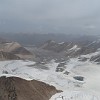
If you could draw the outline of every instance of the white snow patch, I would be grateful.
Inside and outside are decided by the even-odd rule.
[[[16,60],[8,61],[0,61],[0,76],[5,76],[9,77],[13,76],[22,78],[28,80],[33,80],[33,79],[45,82],[46,83],[54,86],[58,89],[64,91],[63,93],[57,94],[52,97],[51,100],[100,100],[100,98],[97,96],[100,96],[100,85],[99,87],[100,81],[100,65],[95,64],[88,61],[84,62],[79,61],[78,58],[72,58],[68,61],[70,62],[66,62],[66,68],[64,72],[55,72],[56,69],[59,63],[56,63],[55,60],[50,61],[49,63],[45,65],[45,66],[49,68],[49,70],[40,69],[36,69],[34,66],[29,67],[29,65],[35,65],[35,62],[31,61]],[[73,77],[77,75],[79,75],[85,78],[86,79],[82,82],[79,81],[74,79]],[[68,75],[64,74],[65,71],[69,71],[71,73]],[[62,96],[66,98],[64,99],[60,98],[59,96]]]
[[[61,45],[62,44],[64,44],[64,42],[59,42],[61,43],[57,43]]]
[[[73,47],[68,50],[69,51],[75,50],[76,51],[80,49],[77,45],[74,45]]]
[[[50,100],[100,100],[100,98],[96,95],[91,93],[91,94],[87,92],[83,91],[64,91],[66,92],[59,93],[53,96]]]

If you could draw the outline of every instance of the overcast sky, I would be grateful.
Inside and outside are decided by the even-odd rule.
[[[79,33],[84,34],[82,33],[91,34],[99,33],[100,31],[100,0],[0,0],[0,32],[28,32],[47,33]]]

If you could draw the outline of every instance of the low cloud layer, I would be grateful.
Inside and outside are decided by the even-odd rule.
[[[47,33],[83,33],[90,34],[99,33],[100,29],[99,27],[100,25],[100,0],[1,0],[0,3],[0,31],[3,32],[28,32]]]

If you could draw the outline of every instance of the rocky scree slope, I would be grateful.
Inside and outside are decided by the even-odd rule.
[[[2,76],[0,79],[0,100],[49,100],[51,96],[59,92],[60,91],[56,90],[56,88],[52,86],[49,86],[49,85],[39,81],[34,80],[30,81],[27,81],[23,79],[16,77],[8,77]]]
[[[29,51],[19,44],[20,43],[14,42],[2,42],[4,43],[0,43],[0,58],[3,59],[8,59],[6,60],[11,59],[15,59],[13,60],[17,59],[15,60],[22,59],[26,59],[34,57],[34,55]]]

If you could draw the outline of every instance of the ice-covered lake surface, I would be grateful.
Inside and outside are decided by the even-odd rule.
[[[20,60],[4,61],[0,61],[0,76],[4,76],[11,77],[11,76],[20,77],[27,80],[31,80],[33,79],[45,82],[46,83],[54,86],[58,89],[63,91],[62,93],[54,94],[56,95],[52,96],[50,100],[100,100],[100,65],[97,64],[89,61],[82,62],[77,59],[79,58],[73,58],[68,61],[66,61],[66,68],[61,72],[56,72],[56,69],[59,63],[55,62],[55,60],[51,60],[51,61],[43,65],[45,66],[49,69],[47,70],[40,68],[39,69],[37,65],[36,67],[36,62],[25,60]],[[85,79],[82,81],[78,80],[72,77],[82,77]],[[68,76],[67,74],[63,74],[67,71],[69,72]]]

